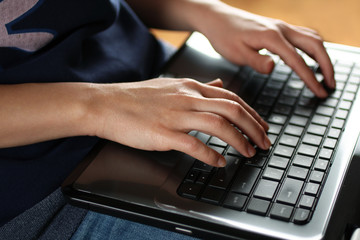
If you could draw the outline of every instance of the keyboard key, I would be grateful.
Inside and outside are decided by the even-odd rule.
[[[341,131],[339,129],[331,128],[328,133],[328,137],[329,137],[337,139],[339,138]]]
[[[289,115],[291,112],[291,108],[292,107],[281,104],[276,104],[273,110],[274,113],[284,114],[285,115]]]
[[[203,185],[189,182],[184,182],[186,183],[181,184],[178,190],[179,195],[189,198],[196,199],[201,190]]]
[[[224,206],[227,207],[238,210],[242,210],[244,206],[247,199],[247,197],[243,195],[234,193],[229,193],[224,202]]]
[[[216,137],[211,137],[211,138],[208,144],[214,145],[218,146],[223,147],[225,148],[227,145],[227,143]]]
[[[194,167],[194,168],[202,171],[210,172],[213,168],[213,166],[209,165],[198,160],[196,162],[195,160]]]
[[[324,142],[323,147],[333,149],[335,148],[337,141],[336,139],[328,138],[326,138]]]
[[[261,95],[257,100],[257,104],[263,105],[266,106],[272,106],[274,103],[275,102],[275,98],[267,96]]]
[[[252,189],[259,175],[261,169],[248,165],[244,165],[236,176],[235,180],[231,188],[231,191],[234,192],[240,193],[246,195],[248,195]]]
[[[261,179],[254,193],[254,196],[257,197],[269,200],[271,200],[273,197],[278,185],[278,182],[268,180],[264,179]]]
[[[197,138],[205,144],[206,144],[209,139],[210,139],[210,135],[200,132],[199,131],[196,135]]]
[[[325,134],[326,128],[326,127],[314,124],[310,124],[307,131],[309,132],[307,133],[311,133],[316,135],[323,136]]]
[[[345,120],[347,117],[349,111],[340,109],[336,112],[335,116],[337,119],[341,119]]]
[[[268,165],[274,167],[282,169],[285,169],[287,167],[289,160],[289,158],[287,158],[276,156],[272,156],[270,160]]]
[[[214,150],[220,154],[222,154],[224,152],[225,148],[226,147],[221,147],[213,145],[208,145],[210,148]]]
[[[273,124],[269,123],[268,126],[269,124],[269,128],[268,133],[279,135],[281,131],[282,127],[281,125]]]
[[[270,203],[270,202],[265,200],[254,198],[252,199],[251,199],[248,206],[247,211],[252,213],[265,216],[268,210]]]
[[[326,98],[321,104],[325,106],[331,107],[335,108],[337,105],[339,101],[338,99],[332,98]]]
[[[342,129],[345,123],[346,122],[342,119],[334,119],[331,125],[334,129],[335,128]]]
[[[313,196],[316,196],[319,190],[320,186],[319,184],[310,182],[308,183],[307,184],[305,190],[305,194]]]
[[[332,156],[333,150],[325,148],[322,148],[320,151],[319,157],[325,159],[330,160],[331,156]]]
[[[230,146],[227,151],[226,153],[232,155],[240,157],[242,156],[236,149],[231,146]]]
[[[297,98],[287,96],[283,95],[281,95],[278,100],[278,103],[291,106],[295,105]]]
[[[328,125],[330,121],[330,117],[320,115],[316,114],[313,117],[311,122],[316,124],[324,126],[328,126]]]
[[[304,143],[305,143],[316,146],[319,146],[322,140],[322,137],[307,133],[304,135],[303,142]]]
[[[327,160],[321,159],[317,159],[316,163],[315,163],[314,168],[315,170],[324,171],[322,172],[326,171],[329,165],[329,161]]]
[[[299,209],[296,209],[294,217],[294,223],[299,224],[304,224],[308,222],[310,218],[310,211],[307,209],[297,208]]]
[[[318,148],[318,147],[313,146],[305,144],[301,144],[298,150],[298,153],[304,155],[308,156],[313,157],[316,155]]]
[[[224,190],[216,188],[208,187],[206,187],[201,197],[201,200],[212,203],[217,204],[219,204],[222,199],[225,192]]]
[[[285,130],[285,133],[290,134],[288,135],[301,136],[304,129],[305,128],[293,125],[288,125]]]
[[[281,170],[276,168],[271,167],[267,167],[264,172],[263,174],[263,178],[269,179],[271,180],[280,181],[283,175],[284,171],[285,170]]]
[[[293,147],[297,146],[298,140],[299,142],[299,137],[292,136],[285,134],[283,135],[282,135],[279,142],[283,145],[287,145],[288,146]]]
[[[218,168],[214,174],[210,181],[210,186],[225,189],[227,188],[230,182],[233,178],[237,169],[240,164],[240,159],[237,157],[229,155],[225,156],[227,162],[226,166],[222,168]]]
[[[277,219],[287,221],[289,221],[292,214],[294,208],[287,205],[276,203],[275,203],[272,208],[270,214],[271,217]]]
[[[298,198],[304,182],[290,178],[286,178],[284,183],[281,189],[278,197],[277,202],[281,202],[286,204],[295,205],[296,202]]]
[[[308,169],[300,167],[295,166],[291,166],[289,171],[288,176],[289,177],[295,178],[301,180],[305,180],[309,171]]]
[[[279,156],[286,157],[290,158],[292,155],[294,151],[294,148],[281,145],[278,145],[275,149],[274,154]]]
[[[278,114],[271,114],[267,121],[271,123],[273,123],[277,124],[282,125],[286,122],[287,118],[287,116]]]
[[[318,113],[318,114],[331,117],[333,114],[335,110],[334,108],[325,106],[318,106],[317,111],[316,109],[316,113]]]
[[[312,182],[319,183],[319,185],[322,181],[324,177],[324,172],[318,171],[313,171],[310,176],[310,181]]]
[[[339,108],[345,110],[350,110],[352,103],[348,101],[341,101],[339,105]]]
[[[308,209],[310,209],[314,206],[315,198],[313,196],[303,195],[300,201],[300,207]]]
[[[199,176],[200,172],[196,170],[191,170],[187,175],[185,179],[186,181],[190,182],[194,182],[196,181],[198,176]]]
[[[313,162],[313,158],[311,157],[309,157],[301,155],[296,155],[293,161],[293,163],[294,165],[303,167],[310,168]]]
[[[308,119],[308,118],[296,115],[295,115],[291,117],[290,122],[291,124],[300,126],[305,127],[307,123]]]
[[[352,101],[355,99],[355,94],[354,93],[346,92],[343,94],[343,100]]]
[[[299,106],[297,107],[296,108],[294,112],[296,114],[307,117],[310,117],[312,113],[312,109],[307,107]]]

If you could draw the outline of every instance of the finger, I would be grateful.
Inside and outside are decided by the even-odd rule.
[[[201,94],[205,97],[208,98],[222,98],[234,101],[240,104],[247,112],[251,114],[254,119],[262,126],[266,132],[269,128],[268,124],[264,121],[256,111],[252,108],[242,99],[239,96],[232,92],[225,89],[215,88],[211,86],[205,86],[200,89]]]
[[[225,119],[229,122],[233,124],[237,127],[257,145],[263,149],[268,149],[271,145],[269,140],[264,129],[258,121],[238,103],[230,100],[224,99],[204,99],[197,101],[194,105],[195,110],[201,112],[206,112],[213,113]],[[219,137],[223,139],[225,137]]]
[[[223,167],[226,165],[226,161],[224,157],[219,153],[207,146],[198,139],[185,133],[180,133],[182,134],[171,132],[173,133],[168,133],[168,143],[171,149],[182,152],[191,156],[207,164],[217,167]]]
[[[243,52],[244,56],[246,56],[246,64],[250,66],[255,70],[260,73],[264,74],[268,74],[271,73],[274,67],[274,62],[272,58],[270,56],[264,55],[259,54],[258,50],[244,47]]]
[[[205,84],[207,85],[215,87],[223,88],[223,81],[220,79],[216,79],[212,81],[211,81]]]
[[[321,84],[317,81],[313,73],[309,67],[308,67],[303,59],[297,52],[293,45],[283,36],[279,33],[275,34],[269,35],[269,40],[265,47],[265,48],[274,53],[280,56],[287,65],[292,68],[305,83],[315,94],[317,96],[321,98],[325,98],[328,94]]]
[[[334,72],[331,60],[325,49],[322,38],[314,31],[310,31],[305,28],[295,27],[291,26],[288,30],[284,31],[284,33],[289,41],[296,47],[302,50],[315,60],[317,61],[320,67],[325,78],[325,82],[329,88],[334,89],[336,85],[334,77]]]

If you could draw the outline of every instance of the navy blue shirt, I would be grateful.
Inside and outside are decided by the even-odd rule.
[[[4,1],[0,0],[0,9],[5,9],[0,15],[0,84],[40,83],[45,82],[87,82],[106,83],[130,81],[137,81],[151,78],[158,72],[165,58],[161,44],[152,36],[126,3],[121,0],[19,0]],[[66,177],[98,141],[95,137],[81,136],[77,137],[61,139],[24,146],[4,149],[0,149],[0,226],[27,209],[31,207],[59,187]]]

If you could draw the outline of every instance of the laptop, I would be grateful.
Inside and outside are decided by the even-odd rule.
[[[246,158],[220,139],[194,130],[190,133],[226,157],[228,164],[223,168],[215,168],[177,151],[161,152],[142,151],[104,140],[89,154],[63,184],[62,191],[71,203],[77,206],[155,226],[188,235],[205,239],[347,239],[359,223],[360,144],[359,140],[360,124],[360,101],[359,97],[360,71],[360,48],[330,43],[324,43],[334,65],[337,88],[326,100],[317,99],[292,70],[277,56],[265,51],[260,53],[271,55],[276,63],[274,70],[269,76],[261,74],[246,66],[237,66],[223,59],[211,46],[207,39],[199,33],[194,32],[172,58],[161,76],[176,77],[189,77],[205,82],[218,78],[222,79],[226,88],[238,94],[256,110],[269,124],[268,136],[273,144],[269,151],[260,150],[253,158]],[[317,64],[307,56],[299,52],[320,81],[322,76]]]

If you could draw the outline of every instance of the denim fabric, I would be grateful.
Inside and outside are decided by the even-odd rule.
[[[66,240],[70,238],[77,229],[87,212],[87,210],[77,208],[67,204],[59,188],[53,193],[43,200],[28,210],[18,216],[0,228],[0,239],[12,240],[49,239],[53,240],[57,239],[62,240]]]
[[[85,217],[83,221],[71,239],[72,240],[104,240],[102,239],[111,240],[125,240],[129,239],[134,240],[149,240],[153,239],[160,240],[194,240],[194,238],[181,234],[168,231],[154,227],[110,216],[90,211],[89,211]]]

